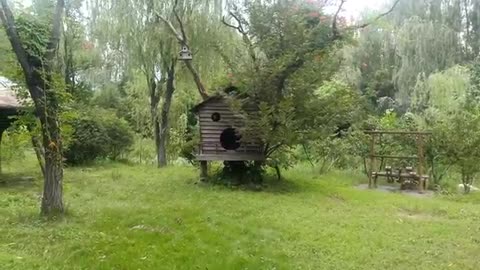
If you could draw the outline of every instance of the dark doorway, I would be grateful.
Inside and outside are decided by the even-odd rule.
[[[220,137],[220,141],[223,148],[227,150],[237,150],[240,146],[241,145],[240,141],[241,137],[234,128],[226,128],[222,133]]]

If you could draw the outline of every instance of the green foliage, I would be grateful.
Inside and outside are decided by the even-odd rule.
[[[31,61],[38,67],[42,65],[47,48],[50,36],[50,25],[40,18],[26,13],[24,13],[17,17],[15,23],[16,23],[16,27],[26,51],[29,56]]]
[[[447,181],[448,173],[455,178],[450,180],[454,183],[460,182],[453,173],[457,171],[465,184],[471,184],[474,176],[477,172],[474,165],[478,160],[474,139],[477,135],[478,105],[475,100],[475,73],[465,67],[457,66],[442,72],[433,74],[426,79],[420,77],[414,92],[412,111],[416,112],[419,124],[425,129],[430,129],[434,131],[431,142],[427,148],[427,156],[434,182],[444,187],[454,186]],[[452,172],[451,168],[456,169]]]
[[[31,143],[30,136],[29,132],[25,129],[12,127],[4,133],[1,143],[1,158],[3,173],[5,173],[5,164],[9,165],[15,162],[23,162],[25,157],[25,153],[27,149],[31,148]]]
[[[476,107],[464,107],[464,109],[452,114],[443,115],[434,125],[434,134],[435,138],[434,143],[436,148],[440,155],[444,158],[444,162],[455,165],[462,177],[462,181],[466,188],[465,192],[469,192],[467,185],[472,185],[475,177],[480,171],[480,167],[478,165],[480,161],[480,109]]]
[[[134,145],[133,143],[132,149],[127,156],[128,160],[134,163],[139,164],[143,164],[154,165],[156,162],[156,156],[155,143],[153,139],[149,138],[145,138],[136,134],[134,141]]]
[[[87,113],[81,114],[78,118],[71,120],[71,125],[73,129],[72,141],[65,153],[65,157],[70,164],[81,164],[90,162],[96,159],[105,158],[117,159],[123,154],[129,151],[134,141],[134,137],[127,123],[123,120],[116,117],[112,112],[98,109],[94,109]]]
[[[470,74],[467,68],[460,66],[456,66],[444,71],[430,75],[426,80],[423,75],[420,75],[413,93],[412,98],[411,110],[417,113],[421,113],[426,110],[433,114],[435,110],[444,113],[451,111],[456,111],[462,108],[463,104],[465,104],[470,88]]]
[[[333,134],[338,125],[349,123],[359,116],[360,108],[363,104],[357,92],[344,83],[332,78],[338,67],[339,56],[337,52],[342,44],[334,38],[331,19],[322,9],[300,1],[266,3],[262,1],[253,1],[246,5],[244,11],[236,11],[238,17],[247,16],[242,22],[244,28],[249,30],[249,34],[243,37],[247,47],[251,46],[250,57],[251,63],[237,68],[233,76],[239,89],[237,95],[249,97],[246,102],[252,101],[260,106],[259,117],[248,121],[247,128],[256,132],[255,136],[261,138],[267,147],[267,156],[271,158],[266,164],[288,167],[296,160],[288,153],[300,145],[305,144],[312,140],[321,140]]]

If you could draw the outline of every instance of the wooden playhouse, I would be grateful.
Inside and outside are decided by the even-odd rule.
[[[259,139],[252,136],[253,132],[246,127],[247,120],[256,120],[253,118],[258,117],[258,109],[253,105],[244,105],[241,111],[245,113],[235,112],[231,107],[227,97],[221,96],[213,96],[194,107],[193,111],[198,115],[200,130],[200,141],[197,152],[196,159],[202,164],[202,176],[205,176],[208,161],[261,161],[265,159],[264,150],[263,145]],[[243,134],[248,132],[249,136]]]

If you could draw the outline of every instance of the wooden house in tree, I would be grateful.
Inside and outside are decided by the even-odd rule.
[[[252,105],[245,105],[242,109],[243,113],[235,112],[230,105],[227,97],[219,96],[215,96],[207,99],[195,107],[194,112],[198,115],[200,130],[200,143],[196,157],[202,164],[202,168],[206,169],[207,161],[261,161],[265,159],[264,150],[263,145],[259,139],[254,137],[255,131],[245,125],[248,120],[255,121],[253,118],[258,117],[258,110],[256,106]]]
[[[11,88],[11,84],[7,81],[0,78],[0,142],[4,131],[9,128],[14,120],[12,117],[17,115],[21,105],[14,92]]]
[[[0,146],[1,148],[1,143],[4,132],[11,126],[14,121],[14,116],[18,115],[19,111],[22,107],[14,92],[11,88],[11,83],[8,81],[0,77]],[[1,159],[0,162],[0,173],[2,169],[1,166]]]

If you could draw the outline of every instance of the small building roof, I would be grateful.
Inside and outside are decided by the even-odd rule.
[[[14,91],[12,89],[12,84],[8,81],[0,77],[0,109],[17,109],[22,107],[22,106]]]
[[[225,97],[220,95],[214,95],[216,96],[211,96],[206,99],[200,103],[193,107],[192,111],[196,113],[198,113],[201,108],[202,107],[207,104],[211,102],[218,101],[225,99]]]

